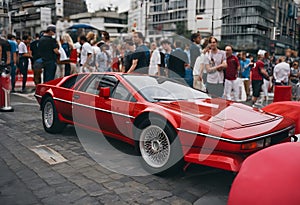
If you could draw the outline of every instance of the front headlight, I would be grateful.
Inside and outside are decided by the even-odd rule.
[[[264,139],[262,139],[260,140],[247,143],[241,145],[241,149],[244,150],[249,150],[253,149],[262,148],[264,147]]]
[[[262,139],[260,140],[247,143],[241,145],[241,149],[244,150],[248,150],[260,148],[266,147],[271,145],[271,139],[270,137],[268,138]]]
[[[271,144],[271,137],[267,138],[265,140],[265,147],[272,145]]]

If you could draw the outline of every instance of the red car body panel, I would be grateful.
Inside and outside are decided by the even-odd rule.
[[[232,171],[238,171],[244,159],[261,148],[246,150],[241,149],[241,145],[270,137],[272,138],[272,144],[276,144],[284,141],[289,140],[288,131],[294,127],[294,121],[280,116],[254,109],[245,105],[221,99],[198,99],[171,101],[149,102],[128,82],[124,79],[121,73],[106,73],[106,75],[111,75],[116,77],[134,97],[135,101],[125,101],[112,98],[106,99],[100,96],[80,91],[80,87],[89,80],[89,76],[99,74],[87,74],[70,88],[61,87],[63,84],[76,75],[54,80],[37,86],[35,96],[41,105],[43,97],[47,95],[51,96],[54,100],[59,116],[60,121],[71,124],[75,124],[90,130],[103,132],[103,134],[123,141],[134,145],[134,124],[139,122],[139,121],[145,113],[150,113],[161,117],[167,120],[177,132],[181,143],[185,161],[189,163],[196,163]]]
[[[262,109],[267,112],[271,112],[291,119],[295,121],[296,126],[295,127],[295,132],[296,134],[300,134],[300,102],[298,101],[284,101],[282,102],[278,102],[272,103],[267,106],[266,106]]]
[[[242,165],[240,171],[235,178],[232,184],[227,203],[229,205],[255,205],[298,205],[300,201],[300,186],[299,181],[294,177],[298,176],[300,165],[299,163],[300,159],[300,144],[290,142],[276,145],[265,149],[255,153],[246,159]]]

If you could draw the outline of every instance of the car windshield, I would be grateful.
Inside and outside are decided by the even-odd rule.
[[[140,75],[123,75],[123,76],[146,100],[153,102],[163,101],[185,100],[190,99],[203,99],[210,98],[206,93],[196,90],[190,87],[179,82],[165,77]]]

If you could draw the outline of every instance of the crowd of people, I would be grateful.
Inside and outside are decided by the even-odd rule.
[[[298,53],[290,49],[286,49],[285,56],[279,56],[277,59],[275,56],[264,50],[259,50],[257,54],[256,59],[251,55],[243,51],[234,53],[231,45],[227,45],[224,51],[218,49],[217,45],[218,41],[215,37],[211,37],[203,41],[201,55],[197,59],[194,66],[194,88],[202,90],[206,88],[208,92],[217,96],[236,101],[240,100],[241,90],[241,83],[246,95],[246,100],[251,101],[253,106],[268,102],[269,92],[273,92],[276,85],[286,86],[291,85],[292,87],[292,95],[293,99],[298,100],[299,96],[299,77],[300,77]],[[260,96],[261,98],[259,104],[257,101]]]
[[[30,36],[24,35],[21,39],[11,34],[1,36],[0,45],[2,49],[0,53],[2,61],[11,67],[11,76],[12,92],[15,92],[15,82],[17,70],[23,75],[22,92],[26,92],[26,85],[29,62],[34,72],[34,80],[35,84],[41,83],[43,74],[43,82],[47,82],[56,78],[70,75],[74,73],[91,72],[107,72],[111,71],[128,73],[137,72],[151,75],[166,76],[186,83],[193,88],[204,91],[217,97],[222,97],[229,100],[238,101],[242,82],[247,98],[254,106],[263,91],[262,100],[268,101],[268,92],[272,92],[274,85],[291,85],[294,99],[299,99],[298,84],[300,75],[298,54],[290,49],[286,50],[285,56],[276,58],[263,50],[258,51],[256,59],[245,52],[233,52],[233,46],[227,45],[224,50],[218,49],[218,40],[214,37],[202,38],[200,33],[192,33],[189,44],[185,44],[180,40],[169,41],[168,39],[146,43],[143,34],[139,32],[133,32],[131,37],[118,44],[111,43],[108,32],[100,38],[93,32],[78,36],[76,44],[68,33],[63,33],[57,41],[55,36],[57,28],[53,25],[49,25],[45,31],[35,35],[33,42]]]

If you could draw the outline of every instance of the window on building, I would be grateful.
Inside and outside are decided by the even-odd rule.
[[[197,0],[196,3],[196,12],[197,16],[199,14],[201,14],[205,12],[206,0]]]

